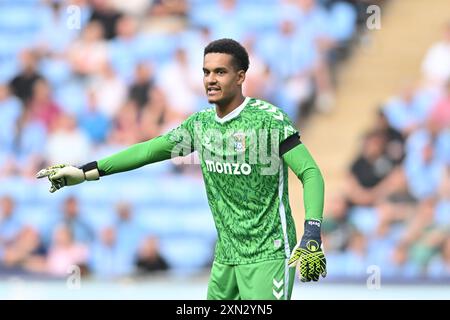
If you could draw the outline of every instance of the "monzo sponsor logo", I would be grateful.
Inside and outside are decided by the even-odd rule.
[[[207,171],[212,172],[224,174],[241,175],[249,175],[251,172],[251,167],[249,164],[245,163],[227,163],[217,162],[209,160],[205,160]]]

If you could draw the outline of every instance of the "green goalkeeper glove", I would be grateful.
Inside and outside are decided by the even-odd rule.
[[[294,248],[288,261],[289,267],[299,267],[299,277],[302,282],[317,281],[319,280],[319,276],[326,277],[326,259],[321,247],[321,237],[320,233],[321,225],[320,221],[314,220],[306,220],[304,227],[304,234],[299,244]]]
[[[62,164],[58,165],[51,166],[41,170],[36,174],[36,178],[41,178],[48,177],[51,184],[50,191],[52,193],[60,189],[65,186],[70,186],[79,184],[85,181],[98,180],[100,175],[97,166],[97,162],[91,162],[79,168],[74,166]]]

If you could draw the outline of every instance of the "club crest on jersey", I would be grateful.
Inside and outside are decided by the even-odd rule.
[[[238,133],[233,134],[234,142],[234,149],[235,151],[240,153],[245,152],[246,145],[245,144],[245,134],[240,132],[236,132]]]

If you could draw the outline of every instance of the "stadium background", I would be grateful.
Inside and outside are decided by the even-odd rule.
[[[318,284],[295,284],[294,299],[337,298],[450,298],[450,254],[450,4],[446,1],[396,0],[374,1],[292,0],[137,0],[124,2],[117,0],[0,0],[0,298],[93,298],[204,299],[216,235],[198,168],[168,161],[49,194],[47,182],[34,180],[34,174],[45,165],[57,163],[83,164],[153,137],[179,124],[187,115],[208,106],[203,96],[201,67],[203,47],[214,38],[230,37],[241,41],[250,52],[251,65],[245,88],[246,95],[264,98],[283,108],[298,124],[302,138],[319,163],[327,184],[323,231],[329,276]],[[296,221],[301,228],[303,216],[301,185],[292,174],[290,181],[290,198]],[[381,288],[373,290],[367,283],[374,265],[381,273]],[[80,265],[81,289],[71,286],[70,265]],[[376,12],[366,10],[373,3],[381,8],[381,28],[370,30]]]

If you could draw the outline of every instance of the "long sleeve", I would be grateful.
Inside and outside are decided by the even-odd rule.
[[[103,176],[136,169],[145,165],[165,160],[170,159],[173,147],[174,147],[175,143],[170,141],[166,136],[160,136],[148,141],[136,144],[122,151],[102,159],[97,162],[100,176]]]
[[[301,181],[303,185],[304,195],[305,219],[308,220],[313,219],[322,221],[323,216],[324,198],[324,181],[320,170],[308,150],[303,144],[300,144],[283,154],[283,159]]]
[[[165,160],[178,156],[185,156],[194,151],[193,136],[193,123],[196,119],[197,113],[192,115],[176,128],[165,134],[144,142],[136,144],[122,151],[97,161],[97,165],[100,176],[108,175],[136,169],[145,165]]]

